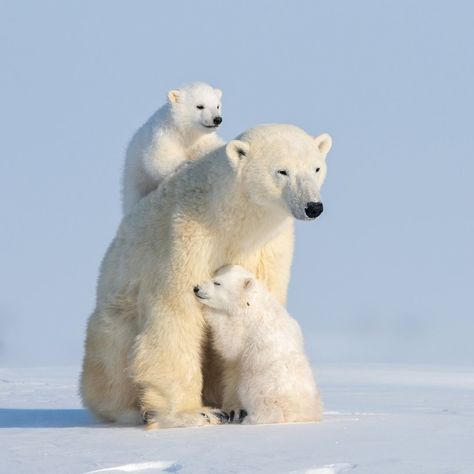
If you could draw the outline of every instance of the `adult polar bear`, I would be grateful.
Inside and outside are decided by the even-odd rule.
[[[326,175],[325,157],[331,146],[331,138],[326,134],[313,138],[297,127],[289,125],[261,125],[242,134],[239,138],[196,161],[189,162],[146,197],[123,220],[103,260],[98,284],[96,309],[89,319],[81,384],[83,403],[99,417],[109,420],[125,421],[132,414],[155,414],[158,426],[164,427],[201,425],[220,422],[219,412],[202,405],[202,397],[216,405],[220,403],[216,375],[204,366],[206,328],[202,311],[193,294],[194,284],[211,278],[217,269],[226,264],[240,264],[258,277],[281,303],[285,303],[293,248],[293,217],[302,220],[314,219],[321,213],[320,190]]]

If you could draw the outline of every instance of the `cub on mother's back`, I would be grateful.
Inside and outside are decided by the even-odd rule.
[[[168,103],[156,111],[145,124],[140,127],[134,135],[127,149],[123,180],[123,213],[128,214],[139,200],[158,187],[161,181],[178,167],[184,161],[198,158],[221,146],[224,142],[217,136],[216,130],[222,122],[221,105],[222,91],[203,83],[194,83],[177,90],[173,90],[168,93]]]
[[[195,295],[205,307],[205,315],[210,328],[215,349],[225,361],[223,409],[231,415],[241,408],[249,414],[243,423],[270,423],[319,421],[322,416],[322,407],[319,395],[309,363],[304,353],[302,333],[298,324],[268,290],[250,273],[240,266],[226,266],[219,270],[212,280],[200,284],[194,288]]]

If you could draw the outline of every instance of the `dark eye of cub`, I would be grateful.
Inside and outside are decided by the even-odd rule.
[[[316,167],[316,172],[317,174],[320,170],[319,166],[317,169]]]
[[[215,281],[214,284],[216,286],[221,286],[221,284],[220,283]]]
[[[285,170],[278,170],[277,173],[285,176],[288,176],[288,172]]]
[[[220,109],[220,105],[219,106],[218,104],[217,109]]]
[[[197,105],[196,108],[200,110],[204,109],[204,105]]]

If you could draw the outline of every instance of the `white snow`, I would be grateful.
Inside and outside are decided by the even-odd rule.
[[[159,462],[150,462],[129,464],[125,465],[91,471],[85,474],[91,474],[103,472],[117,471],[122,472],[135,472],[148,470],[152,469],[159,472],[174,472],[169,469],[175,467],[175,472],[178,465],[172,462]]]
[[[68,474],[138,472],[151,473],[207,474],[248,473],[279,474],[426,474],[474,474],[474,369],[377,366],[327,366],[315,369],[325,405],[325,417],[322,423],[254,426],[228,425],[213,427],[149,431],[139,428],[103,424],[95,420],[81,407],[77,391],[78,368],[57,367],[25,369],[0,369],[0,472],[10,474],[53,473]]]

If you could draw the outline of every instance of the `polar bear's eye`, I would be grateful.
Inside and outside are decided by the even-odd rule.
[[[220,105],[218,105],[217,107],[218,111],[220,109]]]
[[[213,282],[215,286],[221,286],[221,283],[220,283],[216,281]]]
[[[318,168],[315,169],[317,170],[315,170],[317,174],[320,170],[319,166]]]
[[[204,109],[204,105],[197,105],[196,108],[200,110]]]
[[[278,170],[277,173],[285,176],[288,176],[288,172],[285,170]]]

